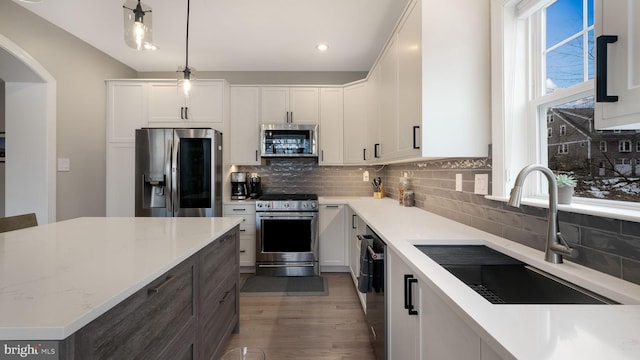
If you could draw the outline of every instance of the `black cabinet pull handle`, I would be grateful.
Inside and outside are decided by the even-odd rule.
[[[258,150],[256,150],[255,153],[255,160],[257,163],[258,159]]]
[[[418,280],[409,274],[404,274],[404,308],[408,310],[408,315],[418,315],[417,310],[415,310],[412,299],[413,297],[412,288],[412,284],[416,283],[417,285]]]
[[[364,148],[363,151],[363,160],[367,161],[365,160],[367,160],[366,157],[366,148]]]
[[[611,96],[607,95],[607,73],[608,65],[607,67],[608,44],[617,42],[619,36],[613,35],[602,35],[597,37],[596,60],[596,102],[618,102],[618,96],[613,95]]]
[[[324,161],[324,152],[325,151],[321,150],[321,161]]]
[[[339,205],[325,205],[326,208],[339,208]]]
[[[172,281],[175,277],[175,275],[168,275],[162,283],[155,287],[151,288],[150,287],[147,291],[148,294],[155,294],[159,292]]]
[[[293,112],[290,112],[290,123],[293,123]]]
[[[380,158],[380,153],[379,148],[380,150],[380,144],[378,143],[379,144],[374,144],[374,157],[376,158]]]
[[[421,129],[420,128],[420,126],[413,126],[413,149],[420,149],[420,147],[417,143],[416,129],[417,130]]]
[[[185,115],[185,119],[188,120],[189,118],[188,111],[188,107],[183,108],[185,109],[184,113]]]
[[[181,107],[181,119],[184,119],[184,107]]]
[[[352,214],[352,229],[356,229],[357,228],[355,224],[355,219],[356,215],[354,214]]]

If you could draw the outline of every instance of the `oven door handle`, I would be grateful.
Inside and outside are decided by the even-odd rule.
[[[301,215],[290,213],[284,213],[281,215],[266,215],[258,214],[256,217],[261,220],[312,220],[316,219],[317,213],[313,213],[316,215]]]
[[[269,268],[274,268],[293,267],[291,266],[300,267],[313,267],[317,265],[313,263],[299,263],[295,262],[297,263],[279,264],[258,264],[258,267]]]

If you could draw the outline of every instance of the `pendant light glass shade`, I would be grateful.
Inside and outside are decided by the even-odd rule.
[[[139,51],[148,50],[156,50],[157,48],[152,41],[152,11],[150,7],[144,3],[141,3],[140,0],[126,0],[123,5],[124,27],[124,33],[125,43],[130,47]]]

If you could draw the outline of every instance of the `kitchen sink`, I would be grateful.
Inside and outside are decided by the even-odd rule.
[[[483,245],[416,245],[416,247],[475,291],[493,304],[616,304],[616,302],[582,288],[524,263]]]

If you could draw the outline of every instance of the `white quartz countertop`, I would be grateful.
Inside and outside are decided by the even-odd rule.
[[[394,199],[352,198],[345,202],[384,240],[390,248],[412,267],[416,274],[441,296],[444,301],[486,342],[505,359],[640,359],[640,286],[610,276],[567,261],[562,264],[552,264],[543,261],[544,253],[414,207],[401,207]],[[496,305],[488,302],[416,248],[414,244],[483,244],[552,274],[626,305]],[[321,203],[331,203],[340,199],[321,199]]]
[[[237,217],[219,218],[79,218],[0,234],[0,340],[63,340],[176,265],[183,261],[240,223],[242,219]]]

